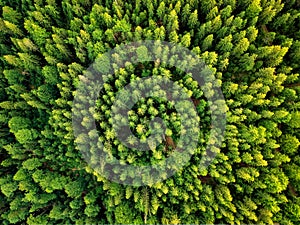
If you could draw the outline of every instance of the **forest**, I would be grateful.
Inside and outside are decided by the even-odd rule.
[[[300,111],[300,0],[294,0],[41,0],[0,0],[0,224],[16,224],[229,224],[296,225],[300,223]]]

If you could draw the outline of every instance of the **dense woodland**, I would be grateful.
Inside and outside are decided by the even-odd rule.
[[[300,2],[296,0],[146,0],[142,1],[100,0],[0,0],[0,187],[0,224],[265,224],[298,225],[300,220],[300,114],[299,110],[300,80]],[[222,146],[213,150],[218,154],[206,169],[198,167],[207,142],[212,118],[208,109],[208,102],[201,89],[188,74],[162,63],[150,62],[130,64],[110,75],[97,101],[97,110],[95,117],[98,135],[109,153],[129,164],[141,165],[158,162],[171,154],[178,137],[182,121],[171,103],[152,98],[141,99],[129,113],[130,126],[139,139],[146,139],[150,131],[148,120],[157,116],[163,118],[168,126],[165,139],[159,147],[146,152],[139,152],[123,146],[112,131],[111,108],[117,91],[141,77],[156,76],[158,80],[165,76],[181,85],[191,95],[199,116],[201,129],[199,142],[190,161],[173,176],[163,181],[145,186],[123,185],[109,180],[94,171],[83,158],[77,146],[89,138],[83,134],[75,139],[72,126],[72,111],[74,95],[82,74],[101,55],[118,45],[139,40],[160,40],[181,45],[189,49],[206,63],[216,78],[214,84],[222,89],[226,104],[226,132]]]

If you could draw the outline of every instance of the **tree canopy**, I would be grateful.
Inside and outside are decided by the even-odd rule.
[[[300,220],[300,114],[299,110],[300,80],[300,1],[262,0],[247,1],[225,0],[221,1],[203,0],[147,0],[143,1],[53,0],[0,0],[0,220],[1,224],[270,224],[297,225]],[[94,170],[83,157],[88,158],[92,164],[102,164],[97,149],[87,141],[96,139],[102,141],[107,158],[114,156],[124,164],[140,166],[161,163],[179,148],[178,153],[196,138],[198,142],[188,163],[171,177],[159,182],[150,182],[154,177],[149,176],[149,186],[130,186],[111,181]],[[139,47],[135,56],[142,62],[132,63],[122,57],[129,52],[112,55],[113,61],[123,65],[120,69],[104,56],[109,51],[124,44],[142,40],[159,40],[187,48],[207,65],[203,70],[206,83],[201,88],[190,74],[175,67],[188,68],[195,64],[192,58],[181,59],[174,48],[156,48],[150,50],[160,57],[155,61],[149,61],[150,49]],[[95,102],[95,110],[72,104],[80,82],[90,82],[86,70],[95,62],[105,84]],[[113,114],[115,104],[122,106],[128,96],[124,95],[124,101],[116,101],[119,92],[131,83],[144,90],[150,85],[138,86],[138,80],[153,77],[153,96],[141,97],[143,92],[136,88],[132,94],[136,101],[133,107],[124,114]],[[213,121],[219,121],[215,115],[226,113],[226,128],[222,145],[205,152],[206,145],[214,145],[217,139],[210,139]],[[95,123],[97,128],[75,137],[72,125],[72,114],[75,108],[84,119],[79,123],[86,131]],[[119,140],[111,120],[122,128],[131,130],[132,136],[126,137],[126,145]],[[171,97],[161,86],[163,78],[167,78],[177,84],[182,89],[174,89]],[[182,91],[188,95],[195,110],[187,104],[179,104],[179,110],[171,98],[182,96]],[[184,133],[184,123],[188,128],[195,127],[200,129],[199,133],[180,142],[180,138]],[[137,179],[139,170],[122,173],[116,169],[113,174],[121,174],[119,180]],[[220,95],[218,88],[223,92],[226,105],[219,102],[211,103],[208,98]],[[207,167],[199,167],[202,157],[209,158],[212,153],[216,155]],[[131,148],[138,141],[149,147],[149,152]],[[196,122],[179,114],[180,110],[191,116],[195,111],[200,119]],[[179,157],[170,167],[176,168],[183,159]],[[164,121],[164,126],[154,119],[159,117]],[[84,156],[78,147],[87,149]]]

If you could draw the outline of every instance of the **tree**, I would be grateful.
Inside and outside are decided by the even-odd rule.
[[[36,130],[34,129],[20,129],[22,130],[18,130],[15,134],[15,136],[19,143],[23,144],[27,144],[34,143],[34,142],[38,136],[38,134]]]
[[[21,117],[17,116],[19,117],[13,117],[9,120],[8,125],[10,129],[10,130],[12,133],[16,133],[18,131],[22,129],[30,128],[32,125],[31,121],[29,121],[31,120],[25,117]]]
[[[216,1],[205,1],[207,0],[201,2],[201,12],[204,14],[208,14],[210,10],[212,10],[216,4]]]
[[[166,7],[164,1],[162,1],[162,3],[161,1],[157,10],[157,14],[160,20],[163,20],[164,16],[166,12],[165,13]]]
[[[282,141],[281,145],[282,147],[282,151],[289,155],[294,155],[297,151],[300,144],[299,140],[294,136],[290,135],[284,135],[286,136],[282,137]]]
[[[247,38],[243,38],[243,39],[239,41],[237,45],[233,48],[232,53],[233,55],[238,56],[242,55],[248,48],[250,44]]]
[[[185,34],[181,39],[181,42],[180,43],[185,47],[189,47],[191,43],[191,37],[190,33]]]
[[[172,31],[169,36],[169,41],[173,43],[178,43],[179,39],[178,34],[177,35],[176,31]]]
[[[198,22],[198,12],[196,9],[194,12],[190,14],[188,21],[188,24],[190,28],[195,28]]]
[[[214,38],[213,34],[208,35],[205,39],[204,39],[201,47],[202,51],[205,51],[209,49],[212,45],[213,41],[213,36]]]
[[[226,37],[222,39],[221,40],[217,45],[217,49],[221,50],[223,53],[228,52],[232,49],[233,45],[231,42],[232,40],[232,36],[231,34]]]
[[[291,126],[293,128],[300,128],[300,112],[292,112],[291,115],[291,120],[289,122],[289,126]]]
[[[186,3],[182,10],[182,17],[179,18],[182,18],[182,22],[185,23],[187,23],[189,18],[190,12],[190,6],[187,2],[187,5]]]
[[[168,18],[167,31],[170,32],[176,31],[180,28],[179,27],[178,17],[175,10],[172,10],[169,15]]]

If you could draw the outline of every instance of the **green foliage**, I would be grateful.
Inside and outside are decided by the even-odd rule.
[[[28,118],[20,117],[13,117],[9,120],[8,125],[9,127],[11,132],[14,133],[15,133],[20,130],[23,129],[30,128],[31,123],[29,119]]]
[[[0,7],[0,224],[228,224],[280,224],[297,225],[300,220],[300,161],[299,152],[300,104],[299,100],[300,46],[300,20],[299,1],[234,0],[172,1],[119,1],[88,1],[82,0],[64,1],[13,1],[1,0]],[[183,122],[200,128],[198,145],[188,163],[172,177],[145,187],[126,186],[109,181],[91,168],[78,150],[79,145],[85,145],[87,158],[96,165],[103,163],[95,146],[90,145],[89,140],[98,139],[102,141],[109,156],[114,156],[125,164],[140,166],[158,164],[171,155],[176,147],[181,151],[179,141]],[[156,95],[168,97],[168,93],[160,87],[161,78],[165,77],[182,87],[193,103],[200,119],[198,124],[193,124],[188,117],[181,118],[172,101],[158,97],[141,98],[142,92],[134,90],[133,95],[137,102],[125,116],[117,115],[111,118],[115,103],[117,93],[127,85],[146,77],[154,77]],[[135,64],[127,63],[122,54],[114,54],[113,59],[122,64],[123,68],[117,69],[105,52],[126,43],[141,40],[155,40],[168,41],[188,48],[207,64],[202,72],[208,82],[201,87],[191,76],[161,61],[165,60],[188,69],[196,62],[185,55],[169,57],[176,49],[150,49],[138,47],[132,56],[144,62]],[[73,99],[80,82],[90,82],[85,77],[87,68],[94,62],[94,70],[104,74],[105,85],[97,99],[95,109],[80,108],[79,112],[74,112]],[[210,148],[218,154],[207,168],[198,167],[202,158],[211,154],[205,151],[206,147],[214,144],[214,140],[209,140],[212,120],[210,110],[226,113],[226,131],[222,146]],[[125,126],[127,115],[131,131],[135,135],[125,139],[132,146],[139,140],[151,149],[143,152],[126,146],[118,139],[112,123],[112,119]],[[87,130],[95,121],[97,129],[74,137],[72,122],[72,112],[83,115],[82,127]],[[122,180],[139,179],[137,169],[124,174],[103,167],[103,172],[111,172]],[[221,102],[210,103],[206,98],[220,94],[214,88],[221,87],[227,105],[220,108]],[[148,62],[151,51],[161,57],[153,62]],[[165,129],[158,123],[150,123],[156,117],[163,118]],[[182,108],[189,114],[193,111],[181,103]],[[181,96],[182,92],[175,90],[175,97]],[[154,128],[162,132],[155,136]],[[177,167],[177,161],[170,166]]]
[[[293,128],[300,128],[300,112],[292,112],[291,115],[291,119],[289,123],[289,125]]]
[[[288,134],[282,137],[282,141],[281,145],[282,151],[289,155],[293,155],[297,153],[300,143],[298,139],[294,136]]]

